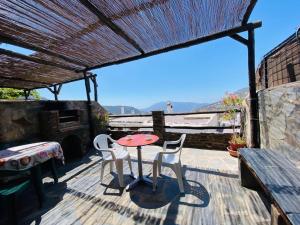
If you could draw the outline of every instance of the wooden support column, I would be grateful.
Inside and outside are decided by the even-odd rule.
[[[25,101],[26,99],[27,101],[30,95],[31,90],[24,90]]]
[[[87,100],[88,119],[89,123],[90,135],[90,141],[92,142],[94,138],[95,134],[94,136],[94,127],[92,117],[92,106],[90,94],[91,91],[90,86],[89,78],[86,73],[85,71],[84,74],[85,86],[86,90]]]
[[[248,31],[248,68],[249,84],[250,106],[250,123],[251,147],[255,147],[258,148],[259,146],[259,129],[258,108],[258,100],[256,90],[255,68],[255,45],[254,32],[254,28],[250,28]]]
[[[264,85],[266,89],[269,87],[268,82],[268,67],[267,58],[265,58],[264,61]]]
[[[58,96],[61,90],[62,86],[62,84],[58,84],[60,85],[55,85],[54,84],[53,89],[51,87],[47,87],[47,88],[50,92],[54,94],[54,97],[55,101],[58,101]]]
[[[98,101],[98,95],[97,88],[98,86],[97,81],[96,77],[97,79],[96,75],[91,77],[90,78],[93,83],[94,91],[94,99],[97,103]]]
[[[53,91],[54,95],[55,101],[58,101],[58,95],[57,90],[58,92],[57,87],[58,86],[54,85],[54,93]]]

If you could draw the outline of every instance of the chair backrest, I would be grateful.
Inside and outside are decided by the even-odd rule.
[[[109,148],[108,141],[108,135],[104,134],[99,134],[101,135],[98,135],[95,137],[93,142],[94,146],[96,149],[101,151],[101,149],[107,149]]]
[[[180,144],[178,148],[179,148],[179,153],[180,151],[179,155],[179,159],[181,156],[181,154],[184,142],[186,138],[186,134],[182,134],[180,138]]]

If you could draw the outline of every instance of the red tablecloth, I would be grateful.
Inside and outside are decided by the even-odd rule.
[[[62,149],[59,143],[55,142],[40,142],[38,143],[28,144],[4,149],[0,151],[0,170],[10,170],[14,171],[27,169],[44,162],[52,158],[56,158],[62,160],[64,163],[64,157]]]
[[[117,143],[120,145],[129,147],[133,147],[149,145],[154,143],[159,140],[158,136],[149,134],[137,134],[133,135],[129,135],[118,140]]]

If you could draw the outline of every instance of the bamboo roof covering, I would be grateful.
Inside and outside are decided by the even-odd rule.
[[[52,0],[6,0],[0,2],[0,42],[12,44],[36,51],[33,55],[24,56],[2,49],[0,44],[0,87],[32,88],[43,87],[83,77],[83,71],[108,65],[139,56],[152,53],[156,51],[238,27],[245,25],[257,0]]]

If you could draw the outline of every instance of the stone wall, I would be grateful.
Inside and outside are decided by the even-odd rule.
[[[210,133],[190,133],[189,135],[188,133],[185,141],[184,146],[185,147],[215,150],[226,150],[227,145],[228,147],[228,142],[231,136],[230,132],[226,134]],[[162,145],[163,141],[168,140],[168,141],[177,140],[181,137],[181,133],[165,132],[163,135],[164,140],[161,139],[161,141],[155,144]],[[117,139],[118,139],[127,135],[137,133],[136,131],[110,131],[112,138]],[[153,133],[151,132],[142,132],[145,133]]]
[[[40,131],[40,118],[39,118],[41,110],[54,110],[58,108],[62,109],[67,110],[75,109],[82,110],[82,123],[87,125],[86,133],[90,132],[89,131],[88,118],[87,105],[87,101],[12,101],[0,100],[0,146],[4,146],[12,144],[16,144],[26,142],[30,142],[42,140],[43,138]],[[92,114],[94,126],[94,134],[102,133],[104,124],[103,119],[106,111],[96,102],[92,102]],[[90,135],[84,135],[88,137]]]
[[[258,92],[259,102],[260,133],[261,139],[261,148],[268,148],[280,151],[286,155],[300,167],[300,82],[293,82]]]

